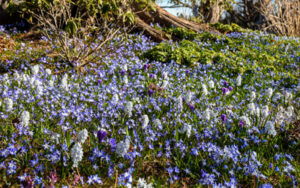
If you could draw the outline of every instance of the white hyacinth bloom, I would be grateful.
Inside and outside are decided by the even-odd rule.
[[[67,91],[69,90],[68,81],[68,76],[69,75],[65,74],[62,79],[61,82],[61,88]]]
[[[204,95],[206,96],[208,93],[207,86],[204,84],[202,84],[202,90]]]
[[[123,78],[123,80],[124,84],[128,84],[128,78],[126,74]]]
[[[126,71],[128,70],[128,67],[126,63],[123,67],[123,70]]]
[[[130,118],[132,115],[133,105],[134,104],[130,101],[126,103],[125,109],[125,113],[129,115]]]
[[[190,124],[185,124],[183,128],[183,130],[187,135],[188,139],[191,135],[192,127]]]
[[[190,91],[188,91],[185,98],[186,102],[190,103],[192,99],[192,92]]]
[[[153,122],[154,126],[158,128],[160,130],[164,129],[163,128],[160,120],[159,119],[155,119]]]
[[[214,85],[214,81],[210,80],[208,83],[209,88],[214,88],[215,86]]]
[[[43,94],[43,87],[39,85],[36,87],[36,94],[39,96]]]
[[[246,124],[246,125],[248,128],[251,124],[249,118],[246,116],[242,116],[238,119],[241,119],[239,120]]]
[[[272,88],[268,88],[267,92],[266,93],[269,99],[271,97],[273,93],[273,89]]]
[[[50,69],[46,69],[45,71],[47,75],[51,75],[51,73],[52,73]]]
[[[265,125],[265,129],[268,134],[274,136],[276,136],[277,133],[275,129],[274,125],[271,121],[267,121]]]
[[[183,103],[181,94],[176,100],[177,109],[181,112],[182,112],[183,108]]]
[[[269,107],[266,105],[262,107],[261,112],[262,117],[265,118],[269,115]]]
[[[287,111],[286,110],[285,115],[289,118],[291,118],[293,116],[294,112],[294,107],[292,106],[288,106]]]
[[[208,108],[204,111],[203,116],[204,120],[209,120],[210,118],[211,110]]]
[[[76,144],[75,142],[75,144],[71,150],[71,155],[73,163],[73,167],[78,167],[78,163],[82,160],[83,156],[83,150],[81,144],[77,142]]]
[[[153,187],[152,183],[148,184],[147,183],[145,179],[141,178],[140,177],[137,184],[137,188],[153,188]]]
[[[242,79],[241,75],[238,75],[237,79],[236,80],[236,84],[237,86],[241,86]]]
[[[144,129],[148,126],[149,122],[149,120],[148,115],[143,115],[142,118],[142,128]]]
[[[112,100],[113,104],[117,104],[119,102],[119,98],[118,94],[114,94],[112,98]]]
[[[123,157],[127,154],[130,147],[130,140],[128,139],[124,140],[126,141],[122,141],[118,143],[116,147],[116,151],[119,156]]]
[[[166,88],[169,82],[167,81],[169,80],[163,80],[163,82],[161,86],[162,88]]]
[[[250,100],[252,101],[256,98],[256,94],[253,90],[250,94]]]
[[[35,65],[31,67],[31,71],[33,75],[34,75],[38,74],[39,70],[39,65]]]
[[[251,115],[254,115],[256,111],[256,108],[254,103],[250,103],[249,105],[248,103],[248,108],[250,112]]]
[[[85,129],[81,130],[78,134],[78,142],[82,144],[83,144],[88,137],[88,131]]]
[[[10,98],[5,98],[4,101],[5,107],[6,105],[6,109],[8,112],[12,111],[13,107],[13,100]]]
[[[24,111],[21,113],[20,120],[20,124],[23,126],[28,126],[30,119],[30,113],[28,111]]]
[[[292,99],[292,93],[290,92],[286,92],[284,97],[285,99],[286,104],[288,101]]]

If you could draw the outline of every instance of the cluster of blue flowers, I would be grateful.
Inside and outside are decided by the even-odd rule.
[[[167,65],[159,62],[148,62],[135,55],[135,51],[144,51],[155,45],[142,36],[134,36],[135,40],[130,39],[126,46],[115,50],[118,55],[103,59],[102,65],[89,67],[83,75],[72,72],[66,72],[61,75],[52,74],[53,70],[46,68],[51,60],[50,56],[40,59],[40,64],[27,68],[26,64],[19,70],[0,75],[0,181],[10,185],[15,183],[33,186],[86,185],[106,185],[116,183],[125,186],[151,187],[156,185],[155,177],[172,184],[185,181],[191,185],[199,184],[217,187],[238,187],[248,182],[253,182],[262,187],[272,187],[274,177],[287,182],[288,186],[297,186],[299,178],[299,165],[292,155],[293,148],[300,144],[295,141],[287,144],[287,148],[282,146],[284,140],[283,136],[297,117],[299,110],[299,86],[282,87],[279,80],[272,80],[270,75],[260,72],[237,75],[227,75],[222,71],[222,67],[214,64],[200,65],[190,68],[171,62]],[[254,46],[266,36],[257,34],[236,34],[227,35],[233,38],[251,37]],[[299,71],[299,62],[294,64]],[[25,46],[19,50],[27,50]]]

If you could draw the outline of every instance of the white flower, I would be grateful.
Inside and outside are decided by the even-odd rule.
[[[176,100],[177,110],[178,108],[179,112],[182,112],[183,108],[183,104],[182,97],[181,94]]]
[[[119,99],[118,94],[114,94],[112,98],[112,100],[113,104],[117,104],[119,101]]]
[[[248,108],[250,112],[251,115],[254,115],[256,111],[256,108],[254,103],[250,103],[249,105],[248,103]]]
[[[5,97],[4,102],[6,106],[6,110],[9,112],[12,111],[13,107],[13,100],[10,98],[6,98]]]
[[[43,94],[43,87],[39,85],[36,87],[36,94],[39,96]]]
[[[266,93],[269,99],[271,97],[273,93],[273,89],[272,88],[268,88],[267,92]]]
[[[290,92],[286,92],[285,95],[285,100],[286,104],[291,98],[292,100],[292,93]]]
[[[31,67],[31,71],[33,75],[34,75],[38,74],[39,70],[39,65],[35,65]]]
[[[159,119],[155,119],[153,122],[154,126],[158,128],[160,130],[164,129],[163,128],[160,120]]]
[[[76,142],[71,151],[71,155],[73,162],[73,167],[78,167],[78,163],[82,160],[83,155],[83,151],[82,147],[80,143]]]
[[[148,184],[147,183],[145,180],[146,179],[140,178],[139,179],[137,184],[137,188],[153,188],[153,187],[152,183]]]
[[[21,77],[19,73],[18,72],[14,72],[13,75],[14,79],[18,81],[22,80],[21,79]]]
[[[124,157],[127,153],[130,147],[130,140],[128,139],[124,140],[126,141],[121,141],[121,142],[117,144],[116,149],[117,154],[122,157]]]
[[[166,88],[169,82],[167,81],[169,80],[163,80],[163,82],[161,86],[162,88]]]
[[[148,126],[149,122],[149,119],[147,115],[143,115],[142,118],[142,128],[144,129]]]
[[[210,118],[211,111],[208,107],[204,112],[203,114],[203,118],[206,120],[209,120]]]
[[[210,88],[214,88],[214,81],[210,80],[208,83],[208,85]]]
[[[237,86],[241,86],[242,79],[241,75],[238,75],[237,79],[236,80],[236,84]]]
[[[59,144],[60,139],[60,135],[56,133],[55,133],[51,136],[51,140],[52,140],[57,144]]]
[[[205,84],[202,84],[202,86],[203,94],[206,95],[208,94],[207,87]]]
[[[268,134],[274,136],[276,136],[277,133],[275,129],[274,125],[271,121],[267,121],[265,125],[265,129]]]
[[[51,73],[52,73],[50,69],[46,69],[45,71],[47,75],[51,75]]]
[[[128,70],[128,67],[126,63],[123,67],[123,70],[126,71]]]
[[[246,124],[246,125],[248,128],[251,124],[249,118],[246,116],[242,116],[238,119],[241,119],[239,120]]]
[[[166,80],[169,80],[168,73],[167,72],[163,72],[162,74],[162,78]]]
[[[123,80],[124,84],[128,84],[128,78],[126,74],[123,78]]]
[[[21,113],[20,120],[20,124],[23,126],[28,126],[30,119],[30,113],[28,111],[24,111]]]
[[[130,101],[129,100],[126,104],[125,109],[125,113],[129,115],[130,118],[132,115],[133,105],[134,104]]]
[[[88,137],[88,131],[85,129],[81,130],[78,134],[78,142],[82,144],[83,144]]]
[[[262,117],[265,118],[269,115],[269,107],[266,105],[262,107],[261,112]]]
[[[256,98],[256,94],[253,90],[250,94],[250,100],[252,101]]]
[[[69,90],[68,81],[68,76],[69,75],[65,74],[62,79],[61,82],[61,88],[67,91]]]
[[[294,107],[293,106],[289,106],[287,109],[287,111],[285,113],[288,118],[291,118],[293,115],[294,111]]]
[[[192,127],[190,124],[185,124],[183,128],[183,130],[187,135],[188,139],[191,135]]]
[[[190,103],[192,99],[192,92],[190,91],[188,91],[185,98],[186,102]]]

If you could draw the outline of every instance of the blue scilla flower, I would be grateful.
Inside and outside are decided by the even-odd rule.
[[[268,183],[264,184],[263,184],[258,188],[273,188],[272,184]]]

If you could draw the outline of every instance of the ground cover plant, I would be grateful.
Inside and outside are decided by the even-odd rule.
[[[118,38],[107,44],[113,51],[99,62],[89,64],[81,74],[75,71],[51,53],[57,47],[47,44],[46,40],[35,42],[21,40],[18,31],[10,32],[1,27],[0,40],[4,41],[0,47],[0,59],[3,70],[0,79],[0,186],[81,187],[183,187],[297,187],[300,177],[299,136],[294,135],[299,117],[299,98],[300,88],[299,79],[300,43],[299,38],[280,37],[263,33],[248,32],[244,33],[210,34],[204,33],[198,38],[177,42],[155,44],[142,35],[132,35],[120,45]],[[161,55],[167,59],[156,59],[155,53],[162,51],[161,45],[166,45],[167,54]],[[200,56],[184,55],[184,60],[173,58],[177,54],[191,52]],[[157,48],[161,49],[149,56],[143,55]]]

